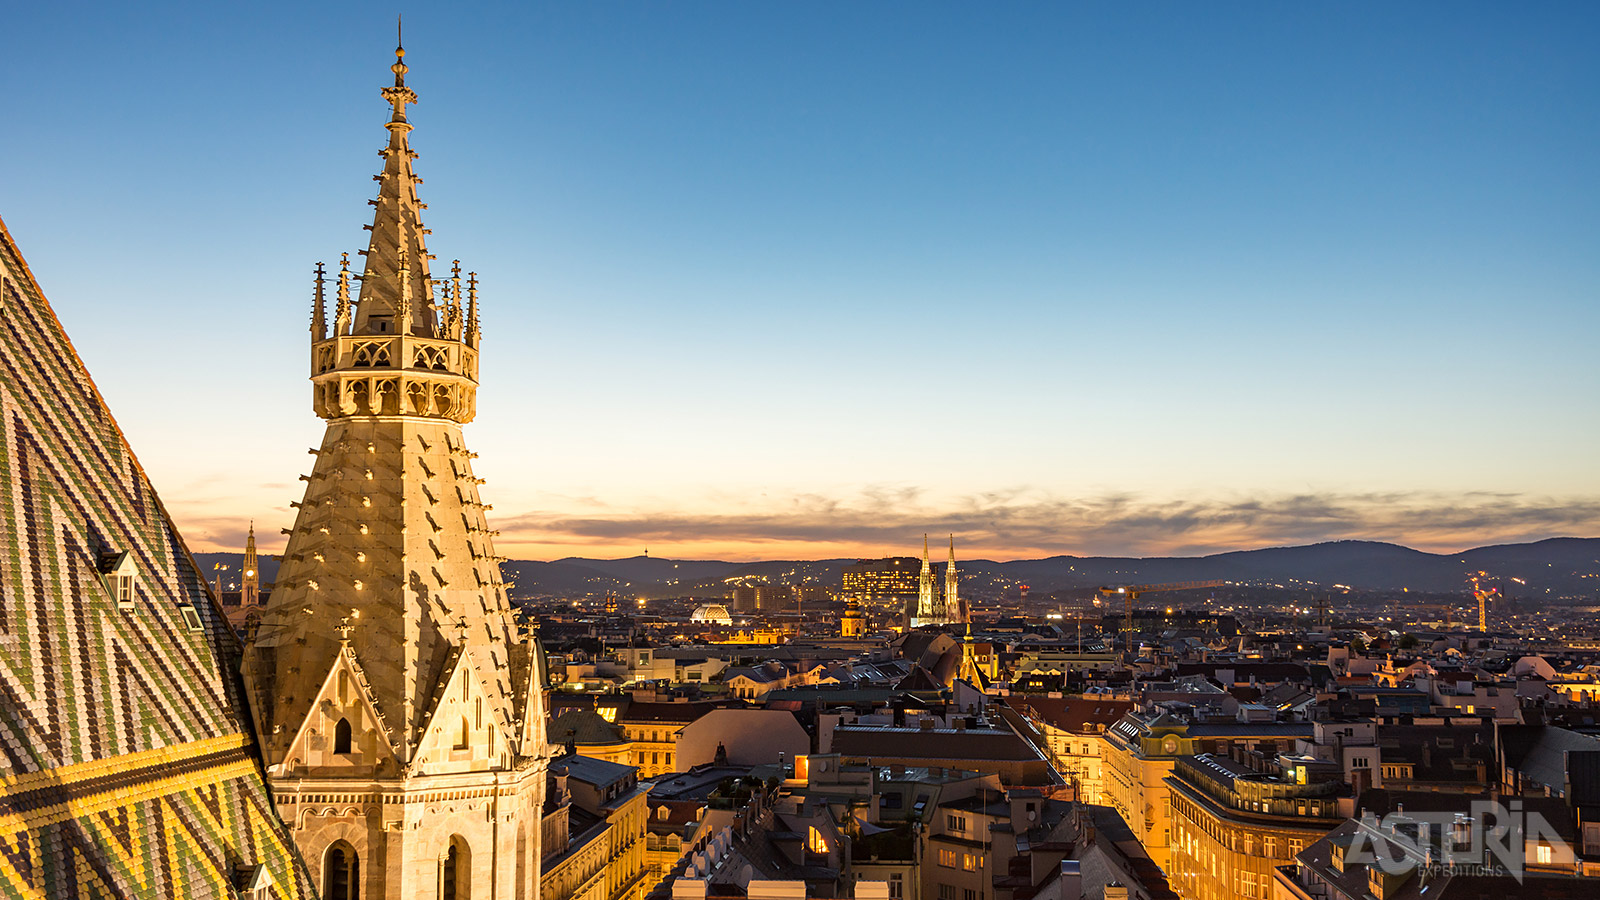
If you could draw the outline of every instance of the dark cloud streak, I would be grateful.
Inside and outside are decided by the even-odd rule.
[[[496,520],[505,543],[552,543],[667,542],[860,544],[866,546],[903,545],[924,531],[954,532],[963,544],[983,547],[997,555],[1077,554],[1100,555],[1197,554],[1265,546],[1347,539],[1385,540],[1408,545],[1454,550],[1477,544],[1533,540],[1551,536],[1600,534],[1600,498],[1536,498],[1498,492],[1448,495],[1413,492],[1371,493],[1311,493],[1230,499],[1149,499],[1132,493],[1070,499],[1047,497],[1023,490],[975,495],[941,508],[928,504],[920,490],[871,488],[849,502],[807,494],[788,498],[781,510],[699,515],[663,511],[611,516],[532,513]]]

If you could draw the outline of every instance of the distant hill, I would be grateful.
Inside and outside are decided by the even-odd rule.
[[[1343,585],[1362,590],[1463,591],[1467,575],[1483,570],[1498,578],[1522,577],[1527,595],[1600,596],[1600,538],[1558,538],[1533,543],[1482,547],[1454,554],[1432,554],[1385,542],[1345,541],[1221,553],[1202,557],[1057,557],[1018,561],[957,560],[966,580],[999,585],[1027,584],[1035,593],[1116,584],[1219,580],[1290,587]],[[728,579],[765,576],[772,581],[798,581],[800,574],[833,587],[839,583],[841,569],[854,559],[737,563],[636,557],[622,560],[564,559],[554,564],[602,572],[616,580],[615,588],[653,595],[712,593]],[[519,578],[518,594],[561,593],[559,588]]]
[[[1222,553],[1200,557],[1057,557],[1018,561],[957,560],[966,584],[979,596],[1024,583],[1037,593],[1101,585],[1217,580],[1290,587],[1343,585],[1362,590],[1464,591],[1468,574],[1484,571],[1495,577],[1523,579],[1515,593],[1522,596],[1583,596],[1600,599],[1600,538],[1555,538],[1532,543],[1488,546],[1451,554],[1432,554],[1385,542],[1343,541]],[[615,591],[632,596],[722,596],[733,583],[745,580],[778,583],[814,582],[837,588],[843,568],[855,559],[739,562],[638,557],[611,560],[566,558],[550,562],[515,560],[502,564],[515,596],[575,596]],[[231,566],[224,579],[236,583],[242,554],[197,553],[202,572],[214,581],[216,562]],[[278,562],[263,555],[260,561],[264,583],[275,580]]]

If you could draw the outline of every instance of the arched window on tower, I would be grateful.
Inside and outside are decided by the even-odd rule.
[[[352,728],[347,718],[340,718],[334,730],[334,742],[333,753],[338,754],[348,754],[352,752]]]
[[[470,851],[465,842],[460,836],[452,836],[440,864],[440,880],[438,897],[442,900],[470,900]]]
[[[455,750],[463,750],[468,749],[470,741],[470,735],[469,722],[464,715],[460,721],[459,729],[454,746]]]
[[[337,841],[327,850],[324,862],[323,900],[359,900],[360,879],[359,859],[353,848],[345,841]]]

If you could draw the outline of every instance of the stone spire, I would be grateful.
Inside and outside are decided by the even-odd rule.
[[[965,630],[962,646],[962,656],[956,677],[982,690],[987,690],[988,680],[978,663],[976,646],[973,642],[971,625],[970,620],[965,623]]]
[[[476,315],[462,312],[458,273],[441,295],[430,278],[409,147],[406,108],[416,96],[405,84],[404,50],[397,47],[393,86],[382,91],[390,106],[389,138],[358,300],[351,302],[348,265],[341,264],[332,334],[312,334],[313,409],[327,423],[291,527],[276,582],[242,666],[273,800],[316,878],[337,841],[351,888],[331,892],[342,899],[359,896],[432,898],[451,877],[453,896],[537,896],[541,813],[547,759],[543,667],[537,646],[518,637],[472,462],[461,428],[474,417],[478,367]],[[468,291],[475,308],[477,281],[469,273]],[[474,864],[454,867],[456,848]]]
[[[318,415],[331,420],[356,415],[420,415],[469,422],[474,418],[479,338],[476,274],[468,273],[469,310],[462,310],[459,260],[450,279],[436,284],[428,272],[432,255],[427,251],[416,185],[422,181],[413,173],[406,106],[417,101],[415,92],[405,85],[404,48],[397,46],[393,85],[380,92],[391,107],[388,145],[379,153],[385,160],[377,198],[369,201],[375,208],[363,273],[355,277],[350,274],[348,255],[343,256],[338,277],[332,333],[326,334],[324,274],[319,263],[312,329],[314,405]],[[351,277],[359,281],[359,297],[351,299]]]
[[[243,563],[241,585],[241,606],[253,606],[259,603],[259,575],[258,558],[252,520],[248,534]]]
[[[319,261],[316,266],[313,311],[311,325],[312,338],[314,342],[323,340],[326,336],[325,274],[324,264]]]
[[[369,247],[363,254],[366,259],[352,333],[358,335],[402,332],[427,337],[435,337],[437,322],[427,304],[433,293],[425,235],[429,233],[420,220],[420,211],[427,207],[419,200],[415,186],[423,181],[413,173],[412,162],[417,154],[409,148],[408,135],[412,128],[406,116],[406,106],[417,102],[417,94],[405,84],[404,46],[396,46],[396,61],[391,67],[395,83],[381,92],[392,108],[388,145],[379,153],[385,160],[383,172],[375,177],[380,186],[378,197],[370,202],[375,208]]]
[[[513,672],[526,670],[526,648],[517,642],[483,504],[460,427],[475,416],[477,349],[440,326],[439,310],[449,324],[460,305],[447,289],[443,303],[434,304],[407,140],[411,127],[404,109],[416,96],[405,83],[404,49],[396,48],[395,83],[381,92],[390,105],[389,138],[359,300],[350,304],[348,264],[341,263],[333,333],[312,341],[313,408],[329,424],[306,486],[276,584],[255,643],[253,683],[262,691],[258,720],[269,765],[294,760],[289,746],[340,650],[335,627],[346,618],[357,623],[345,654],[361,672],[382,725],[378,737],[401,769],[409,768],[433,713],[442,667],[467,659],[486,685],[499,734],[517,740],[524,691]]]
[[[949,617],[966,622],[970,625],[970,616],[960,603],[958,592],[958,575],[954,550],[952,533],[950,537],[949,557],[945,575],[944,598],[945,614]]]
[[[940,613],[935,583],[931,567],[928,538],[925,533],[924,538],[924,550],[920,575],[917,612],[911,623],[912,628],[930,624],[942,624],[943,618]]]

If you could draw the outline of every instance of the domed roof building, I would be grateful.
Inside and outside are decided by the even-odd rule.
[[[565,744],[571,751],[587,757],[626,764],[633,744],[616,725],[606,721],[599,713],[589,709],[573,708],[562,713],[549,723],[547,733],[552,743],[559,745]]]
[[[713,603],[699,606],[693,612],[690,618],[692,622],[731,626],[733,622],[730,612],[725,605]]]

